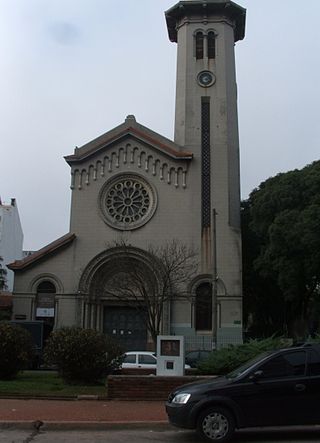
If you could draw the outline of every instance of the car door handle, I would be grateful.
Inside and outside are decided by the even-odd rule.
[[[304,384],[296,384],[294,388],[296,390],[294,391],[300,392],[305,391],[306,387]]]

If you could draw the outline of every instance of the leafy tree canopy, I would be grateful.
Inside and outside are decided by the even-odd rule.
[[[312,318],[320,297],[320,161],[311,164],[302,169],[279,174],[267,180],[251,193],[248,200],[242,204],[243,237],[244,247],[244,272],[246,276],[244,280],[245,296],[249,296],[248,310],[254,310],[254,299],[265,298],[259,304],[265,306],[269,304],[267,312],[271,311],[272,316],[278,315],[278,322],[283,323],[281,333],[287,328],[291,334],[302,335],[306,332],[307,324]]]

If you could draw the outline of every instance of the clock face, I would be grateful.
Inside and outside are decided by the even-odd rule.
[[[215,82],[215,76],[212,72],[208,71],[203,71],[199,73],[197,79],[200,86],[204,87],[208,87],[214,84]]]

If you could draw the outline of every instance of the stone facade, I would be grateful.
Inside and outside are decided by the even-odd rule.
[[[116,321],[111,329],[115,336],[132,332],[132,319],[129,314],[120,326],[120,306],[105,298],[97,289],[96,280],[108,282],[122,257],[115,245],[125,241],[130,247],[129,256],[146,264],[148,245],[159,246],[174,239],[197,250],[199,254],[198,275],[189,282],[187,290],[192,297],[168,305],[162,324],[162,332],[187,336],[187,348],[211,347],[215,330],[218,345],[240,342],[242,335],[242,321],[239,158],[237,115],[237,98],[235,74],[234,42],[244,37],[245,10],[233,3],[215,0],[207,1],[182,1],[166,12],[166,16],[170,40],[178,42],[177,88],[175,134],[174,142],[137,123],[134,116],[128,116],[124,123],[80,148],[65,158],[71,168],[72,199],[70,221],[70,233],[27,258],[10,265],[16,276],[14,292],[14,317],[32,319],[49,314],[54,327],[77,325],[107,331],[110,311],[114,312]],[[199,300],[204,300],[209,287],[210,291],[208,302],[214,311],[205,323],[199,315]],[[38,310],[42,294],[51,294],[47,298],[48,305]],[[216,284],[212,292],[212,275]]]

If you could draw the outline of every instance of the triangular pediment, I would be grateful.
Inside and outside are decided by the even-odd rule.
[[[99,153],[113,147],[115,143],[118,143],[129,137],[133,138],[147,145],[149,148],[165,155],[172,159],[179,160],[191,160],[194,155],[190,152],[184,151],[182,147],[165,137],[136,122],[135,117],[133,116],[128,116],[123,124],[118,126],[79,148],[75,148],[74,154],[65,157],[65,159],[69,165],[82,162]]]

